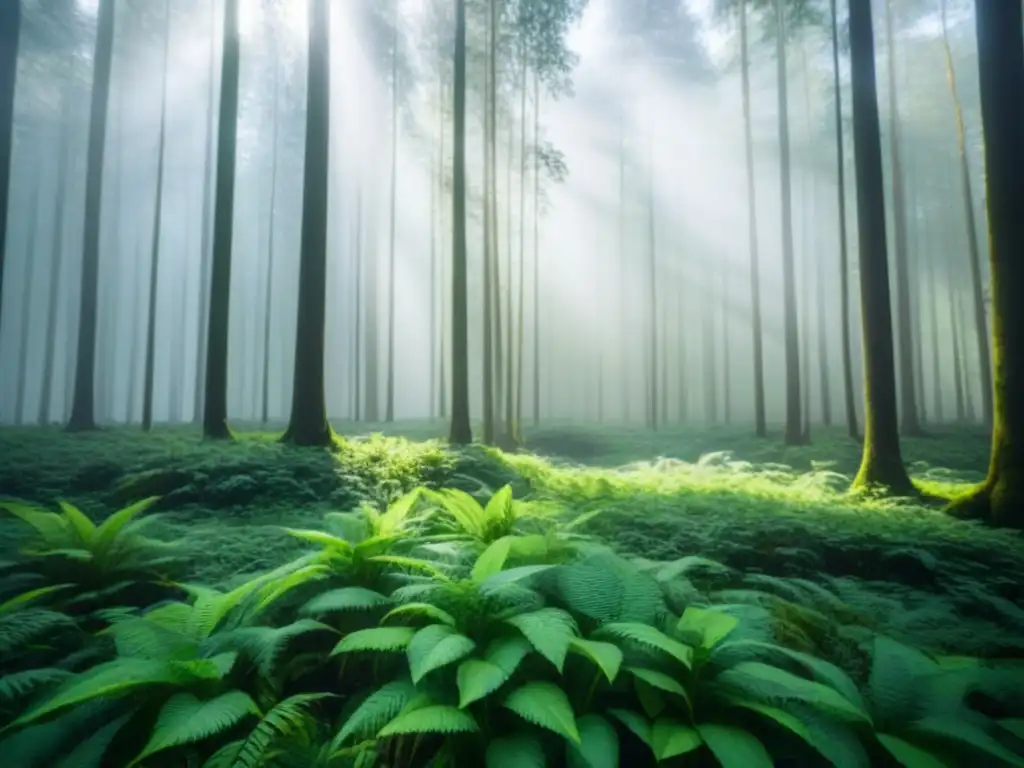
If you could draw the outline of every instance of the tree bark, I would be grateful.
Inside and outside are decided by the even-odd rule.
[[[115,26],[115,0],[99,0],[91,101],[87,161],[81,286],[76,363],[74,382],[72,408],[67,428],[72,431],[86,431],[95,429],[95,377],[100,241],[104,161]]]
[[[273,306],[273,283],[275,256],[275,247],[276,200],[278,165],[277,157],[279,128],[279,99],[280,81],[277,62],[275,60],[272,112],[273,125],[270,154],[271,162],[271,170],[268,218],[268,234],[265,296],[263,338],[263,349],[261,379],[261,424],[266,425],[269,420],[269,396],[272,322]]]
[[[310,0],[307,106],[298,310],[292,407],[289,425],[281,440],[302,446],[329,446],[334,438],[326,414],[324,368],[327,266],[327,251],[330,142],[330,18],[328,0]]]
[[[897,415],[896,389],[885,217],[884,184],[876,80],[874,42],[870,2],[855,2],[850,5],[850,36],[857,201],[860,253],[860,274],[865,376],[865,427],[861,466],[853,482],[853,488],[882,487],[897,496],[916,493],[902,461]]]
[[[994,371],[992,448],[987,478],[979,487],[955,504],[959,512],[967,511],[996,525],[1024,528],[1024,401],[1019,394],[1024,390],[1024,310],[1020,298],[1024,289],[1024,158],[1024,98],[1024,39],[1021,32],[1024,21],[1021,3],[981,2],[975,4],[981,107],[985,144],[985,170],[989,232],[989,259],[992,300],[992,342]]]
[[[492,114],[490,106],[495,85],[489,59],[494,46],[493,32],[496,21],[496,9],[495,0],[489,0],[487,7],[487,33],[486,37],[488,64],[484,71],[485,86],[484,92],[483,181],[483,252],[484,256],[483,273],[484,292],[483,299],[483,362],[482,381],[483,423],[482,439],[485,444],[492,445],[495,441],[495,337],[500,341],[500,307],[495,319],[496,276],[493,230],[496,224],[492,204],[493,194],[491,152],[493,136],[492,131]],[[501,380],[500,355],[499,349],[497,365],[497,378]],[[496,318],[499,324],[495,335],[495,322]]]
[[[2,302],[10,191],[10,174],[13,144],[14,111],[21,18],[21,1],[0,3],[0,321],[2,321]]]
[[[465,445],[473,442],[469,406],[467,260],[466,225],[465,206],[466,200],[465,133],[466,98],[466,0],[456,0],[454,69],[453,222],[452,295],[452,416],[449,439],[452,444]]]
[[[240,45],[238,26],[238,0],[226,0],[223,36],[222,71],[218,131],[213,244],[207,329],[203,432],[205,438],[226,439],[231,437],[227,422],[228,354],[236,157],[239,95]]]
[[[28,374],[28,352],[31,342],[30,333],[33,303],[33,285],[35,280],[36,252],[38,229],[38,215],[42,187],[37,177],[34,183],[34,188],[31,193],[29,210],[26,220],[27,239],[25,249],[27,263],[25,268],[24,281],[21,294],[22,308],[19,330],[21,336],[17,369],[16,400],[14,418],[16,424],[21,425],[25,420],[25,402]]]
[[[397,193],[398,139],[398,14],[396,1],[394,9],[392,47],[391,96],[391,137],[389,221],[388,311],[387,364],[385,402],[385,422],[392,423],[395,417],[395,350],[396,336],[395,331],[396,309],[396,239]]]

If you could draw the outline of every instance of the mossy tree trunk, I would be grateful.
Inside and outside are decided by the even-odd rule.
[[[851,56],[855,158],[860,258],[861,307],[865,372],[865,426],[861,467],[853,483],[854,488],[881,486],[897,496],[915,492],[902,460],[899,436],[885,217],[885,203],[871,5],[865,1],[850,4],[849,28]]]
[[[466,223],[466,164],[465,160],[466,82],[466,0],[456,0],[453,93],[454,97],[453,201],[452,308],[452,412],[449,441],[457,446],[472,443],[469,398],[467,260]]]
[[[100,0],[97,15],[97,33],[95,47],[88,141],[81,281],[76,364],[75,369],[71,412],[67,427],[70,431],[85,431],[95,429],[95,373],[97,330],[98,288],[104,158],[115,30],[115,0]]]
[[[992,444],[988,474],[983,484],[953,505],[956,511],[980,517],[995,525],[1024,527],[1024,397],[1024,305],[1020,302],[1024,287],[1024,149],[1021,139],[1024,134],[1024,45],[1022,38],[1022,4],[981,1],[975,6],[982,119],[985,141],[985,164],[989,235],[989,259],[993,307],[992,340],[994,375]]]
[[[327,266],[327,252],[330,140],[330,45],[328,0],[312,0],[310,5],[305,148],[298,310],[292,404],[289,425],[282,440],[302,446],[328,446],[332,441],[332,432],[327,419],[325,396],[324,368]]]
[[[227,422],[228,348],[234,212],[236,153],[239,94],[240,50],[238,0],[226,0],[223,34],[222,69],[216,162],[215,203],[206,350],[203,432],[205,438],[224,439],[231,437]]]
[[[15,97],[20,30],[21,26],[21,1],[0,3],[0,302],[2,302],[5,251],[6,247],[10,181],[10,173],[12,153]],[[2,303],[0,303],[0,320],[2,320]]]

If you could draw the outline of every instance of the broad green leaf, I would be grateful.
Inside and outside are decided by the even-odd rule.
[[[421,617],[429,619],[454,627],[457,620],[449,613],[429,603],[411,602],[394,608],[381,619],[382,624],[391,619],[411,617]]]
[[[781,669],[758,662],[742,662],[716,676],[715,683],[744,696],[767,702],[779,697],[805,702],[820,710],[830,712],[840,717],[853,721],[870,722],[868,715],[861,709],[849,701],[831,687],[799,677]]]
[[[619,739],[615,728],[603,717],[593,714],[581,716],[576,722],[581,739],[578,745],[571,742],[566,743],[568,768],[619,768]]]
[[[351,545],[347,540],[326,532],[312,529],[301,529],[283,528],[285,532],[294,537],[307,542],[320,545],[327,548],[336,550],[342,553],[350,553],[352,549]]]
[[[513,519],[513,503],[511,486],[507,484],[492,495],[484,509],[484,515],[487,520],[494,520],[509,521]]]
[[[484,653],[485,660],[499,667],[510,677],[515,671],[525,656],[531,652],[532,647],[528,640],[523,637],[514,636],[495,639],[489,646]]]
[[[703,742],[701,735],[694,728],[677,721],[667,718],[657,718],[652,727],[651,744],[656,757],[660,761],[688,753],[700,747]]]
[[[512,547],[515,536],[504,536],[491,543],[481,554],[477,559],[472,569],[471,577],[474,582],[479,584],[501,571],[507,559]]]
[[[301,612],[306,615],[316,615],[349,611],[365,611],[380,607],[389,603],[389,598],[375,591],[359,587],[346,587],[328,591],[320,594],[310,600],[302,607]]]
[[[555,684],[547,682],[530,682],[510,692],[503,702],[504,706],[529,722],[552,731],[568,739],[576,744],[580,744],[580,736],[571,705],[564,691]]]
[[[662,691],[682,697],[686,703],[688,708],[690,707],[690,698],[688,692],[680,683],[670,676],[659,671],[655,670],[637,667],[626,667],[627,671],[640,680],[653,687]]]
[[[111,546],[122,530],[136,517],[151,508],[161,497],[154,496],[143,499],[115,512],[100,524],[94,533],[96,550],[103,550]]]
[[[629,641],[647,648],[662,652],[672,657],[688,669],[692,667],[693,652],[692,648],[672,638],[653,627],[643,624],[628,622],[617,622],[604,625],[596,632],[594,636],[603,636],[607,635]]]
[[[418,683],[426,674],[463,658],[473,651],[475,644],[473,640],[456,632],[453,628],[445,624],[429,625],[417,631],[407,646],[406,651],[413,683]]]
[[[617,646],[610,643],[589,640],[577,637],[572,637],[569,643],[569,650],[588,658],[598,666],[609,682],[614,682],[623,660],[623,653]]]
[[[19,594],[11,598],[0,604],[0,616],[7,614],[35,600],[45,596],[68,588],[74,585],[69,584],[59,584],[57,585],[45,586],[29,590]]]
[[[684,632],[695,632],[701,639],[701,647],[706,650],[710,650],[732,632],[738,624],[738,619],[724,612],[689,606],[685,610],[677,625],[677,630]]]
[[[416,629],[409,627],[379,627],[352,632],[339,642],[332,651],[331,655],[342,653],[360,651],[404,651],[416,633]]]
[[[543,746],[535,735],[527,733],[523,733],[507,737],[503,737],[490,740],[487,746],[485,757],[486,768],[545,768],[546,764]]]
[[[625,725],[631,731],[646,744],[653,749],[652,742],[652,727],[650,722],[643,716],[639,714],[628,710],[618,709],[610,709],[609,713]]]
[[[468,713],[454,707],[435,704],[412,710],[399,715],[379,731],[378,738],[404,734],[446,734],[476,732],[479,728],[474,718]]]
[[[696,725],[697,730],[705,743],[723,768],[773,768],[774,762],[765,747],[756,737],[745,730],[734,726],[708,723]]]
[[[928,750],[899,737],[883,733],[877,733],[878,740],[893,757],[905,768],[949,768],[949,764]]]
[[[422,489],[416,488],[391,503],[383,514],[378,518],[377,529],[380,534],[388,535],[398,530],[404,523],[417,502],[421,498]]]
[[[571,615],[560,609],[549,607],[511,617],[505,622],[519,630],[535,649],[561,672],[571,641],[576,635],[576,624]]]
[[[407,678],[386,683],[368,696],[350,715],[332,742],[332,748],[337,749],[349,738],[354,735],[359,735],[365,738],[371,737],[401,712],[417,693],[415,687]]]
[[[996,721],[1000,726],[1012,733],[1019,738],[1024,739],[1024,719],[1014,718],[1004,718]]]
[[[483,698],[499,688],[510,676],[505,670],[493,663],[478,659],[469,659],[462,662],[457,671],[457,684],[459,692],[459,709],[464,708],[470,704]]]
[[[59,500],[58,504],[69,524],[83,544],[89,546],[92,542],[96,527],[93,522],[76,507],[69,503]]]
[[[143,750],[130,765],[137,764],[155,753],[174,747],[198,742],[226,731],[248,716],[261,716],[256,704],[246,693],[239,691],[231,691],[204,702],[190,693],[179,693],[167,700],[161,709],[149,740]]]

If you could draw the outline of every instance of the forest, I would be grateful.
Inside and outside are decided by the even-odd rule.
[[[17,768],[600,768],[667,767],[1024,768],[1024,310],[1024,62],[1024,3],[1014,0],[0,0],[0,763]]]

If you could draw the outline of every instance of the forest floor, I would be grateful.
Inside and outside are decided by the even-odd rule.
[[[907,502],[850,497],[845,491],[860,459],[860,446],[837,429],[819,430],[810,446],[784,447],[778,437],[756,441],[744,428],[668,428],[655,434],[638,428],[557,424],[525,432],[530,453],[512,455],[476,447],[454,453],[439,441],[444,425],[424,422],[372,425],[338,422],[333,426],[343,438],[336,452],[297,449],[277,444],[275,435],[236,424],[239,439],[233,443],[205,444],[192,427],[163,427],[150,434],[122,427],[71,436],[55,428],[0,428],[0,497],[49,505],[66,499],[98,519],[135,500],[159,494],[162,517],[150,530],[153,535],[177,542],[190,563],[190,579],[219,586],[278,565],[302,552],[302,544],[281,533],[280,526],[317,527],[324,512],[388,498],[419,485],[495,489],[509,482],[517,498],[530,497],[576,512],[603,508],[586,529],[623,553],[661,561],[696,555],[706,559],[705,580],[722,588],[759,589],[807,604],[835,619],[887,633],[909,644],[947,654],[1024,659],[1024,538],[1015,532],[993,530],[945,516],[940,509]],[[926,438],[904,441],[905,456],[918,483],[945,491],[983,477],[989,440],[980,428],[945,427]],[[17,545],[22,527],[7,515],[0,518],[0,551]],[[808,592],[815,584],[829,591]]]

